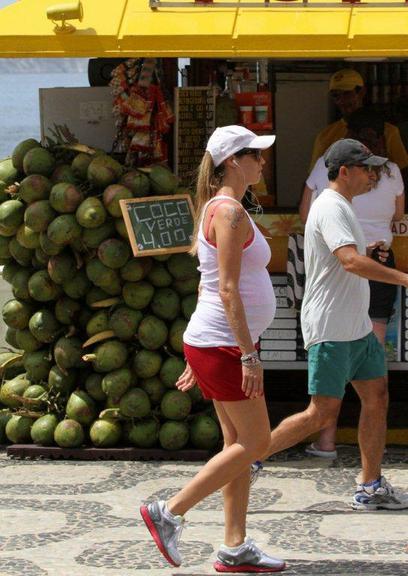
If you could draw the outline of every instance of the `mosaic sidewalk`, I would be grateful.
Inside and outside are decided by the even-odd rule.
[[[202,576],[216,573],[211,569],[215,553],[223,537],[223,518],[220,494],[213,495],[189,513],[181,547],[185,560],[182,568],[174,569],[166,566],[150,540],[147,531],[138,518],[139,503],[158,497],[167,498],[200,468],[200,463],[148,462],[77,462],[9,460],[3,451],[0,456],[0,576]],[[333,462],[312,458],[305,458],[302,450],[292,450],[279,455],[265,465],[264,472],[252,490],[248,521],[248,533],[269,552],[286,559],[288,563],[287,575],[355,576],[406,576],[408,572],[408,511],[354,512],[349,505],[359,467],[358,453],[354,447],[339,448],[339,459]],[[384,461],[384,470],[387,477],[395,486],[408,492],[408,448],[389,449]]]

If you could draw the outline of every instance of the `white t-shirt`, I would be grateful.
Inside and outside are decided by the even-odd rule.
[[[382,172],[381,177],[375,188],[364,194],[354,197],[352,202],[354,210],[363,229],[367,244],[381,240],[385,240],[390,245],[392,242],[391,222],[395,211],[395,205],[396,197],[402,195],[404,191],[404,186],[400,170],[396,164],[388,161],[387,165],[390,170],[390,174]],[[316,163],[305,184],[313,191],[312,198],[312,203],[323,190],[329,186],[329,182],[327,176],[327,169],[324,164],[324,158],[320,157]]]
[[[362,338],[372,331],[372,324],[368,314],[370,294],[368,280],[346,271],[333,252],[341,246],[355,245],[359,254],[366,255],[366,244],[363,232],[350,203],[342,195],[331,189],[325,189],[311,206],[305,229],[305,244],[304,249],[306,282],[301,314],[302,331],[306,349],[315,344],[327,341],[352,341]]]

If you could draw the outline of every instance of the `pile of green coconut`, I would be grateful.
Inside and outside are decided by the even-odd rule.
[[[93,445],[99,447],[129,446],[178,450],[188,447],[213,450],[219,443],[219,427],[212,408],[202,397],[197,387],[187,393],[179,392],[174,385],[184,368],[182,336],[196,303],[199,280],[196,260],[186,253],[149,257],[133,258],[119,203],[121,199],[178,193],[178,182],[174,174],[160,164],[147,171],[128,169],[104,152],[69,150],[64,156],[59,149],[42,147],[35,139],[20,142],[10,157],[0,162],[0,263],[3,267],[3,279],[10,284],[13,296],[2,308],[3,320],[7,326],[6,341],[9,347],[0,352],[0,443],[34,444],[69,448]]]

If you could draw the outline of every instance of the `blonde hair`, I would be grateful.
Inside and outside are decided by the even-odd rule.
[[[214,197],[222,185],[222,181],[224,174],[224,164],[216,168],[209,152],[206,151],[198,168],[196,181],[195,210],[194,228],[192,245],[189,252],[192,256],[197,254],[198,244],[197,240],[199,227],[201,220],[204,207],[209,200]]]

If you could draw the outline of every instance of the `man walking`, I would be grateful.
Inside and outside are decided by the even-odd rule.
[[[372,324],[368,315],[369,301],[368,279],[408,287],[408,274],[383,266],[366,255],[365,238],[351,205],[352,197],[369,191],[376,168],[386,163],[387,158],[373,155],[368,148],[356,140],[343,139],[334,143],[325,154],[325,162],[328,169],[329,185],[312,205],[305,229],[305,260],[306,282],[301,318],[303,335],[308,355],[308,371],[310,403],[305,411],[286,418],[272,431],[270,449],[266,457],[285,449],[301,441],[311,434],[333,424],[336,420],[347,383],[351,382],[361,401],[361,410],[358,435],[362,465],[361,481],[351,503],[354,509],[408,509],[408,501],[398,497],[391,486],[381,474],[381,463],[385,442],[388,401],[384,350],[372,331]]]

